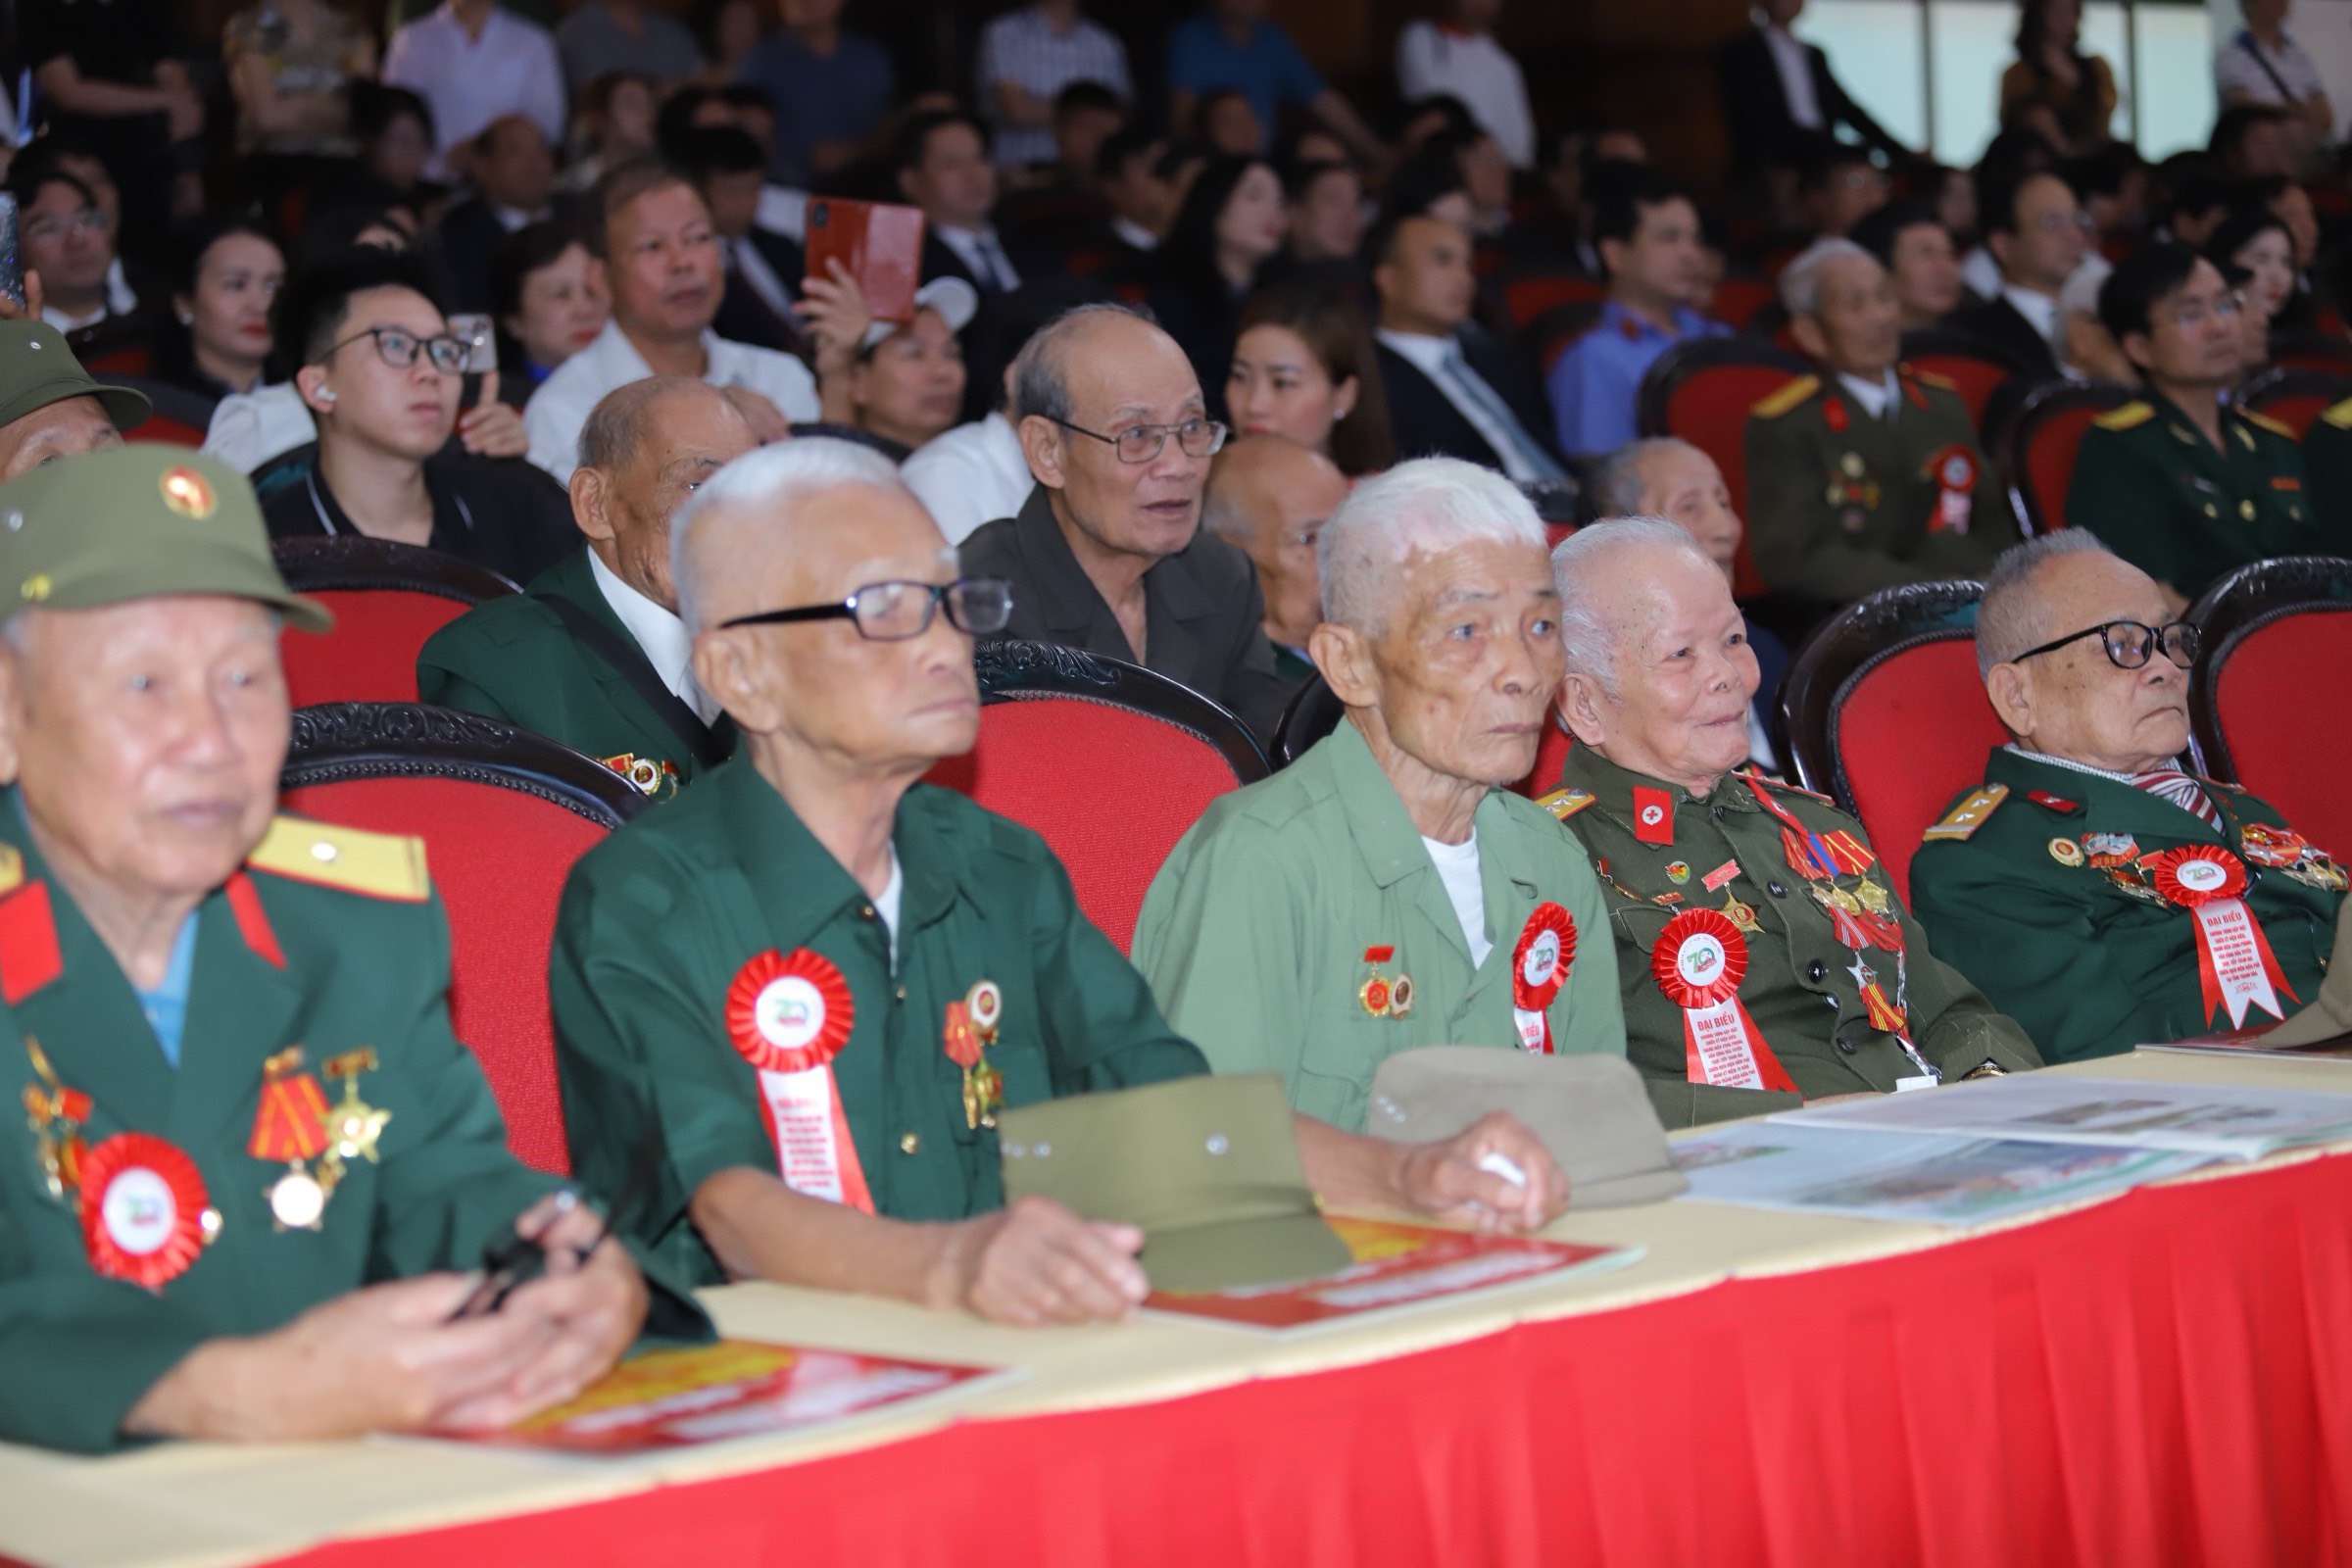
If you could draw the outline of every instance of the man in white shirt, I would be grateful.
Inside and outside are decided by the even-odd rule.
[[[1010,373],[1006,374],[1006,401],[978,420],[956,425],[924,444],[901,465],[901,477],[934,518],[950,545],[958,546],[982,525],[997,518],[1017,515],[1035,484],[1016,430],[1004,412],[1010,401]]]
[[[2335,129],[2332,106],[2317,63],[2283,28],[2292,0],[2239,0],[2246,24],[2215,56],[2215,86],[2221,107],[2259,106],[2286,109],[2298,117],[2318,146],[2332,141]]]
[[[1400,92],[1407,104],[1442,95],[1453,97],[1466,106],[1479,125],[1493,136],[1513,169],[1530,170],[1536,165],[1535,126],[1521,67],[1492,34],[1502,0],[1452,0],[1443,21],[1418,20],[1408,24],[1397,39],[1396,66]]]
[[[444,4],[397,30],[386,54],[382,80],[420,94],[431,109],[438,145],[427,175],[445,179],[453,172],[449,155],[506,114],[520,114],[535,122],[551,145],[562,146],[566,128],[566,99],[559,54],[552,34],[488,0],[444,0]]]
[[[692,640],[679,616],[668,567],[671,517],[700,485],[732,459],[758,445],[751,426],[723,393],[691,376],[659,376],[632,382],[604,398],[587,421],[569,487],[573,516],[585,539],[582,549],[533,579],[523,594],[486,602],[433,635],[420,653],[416,677],[423,701],[494,717],[556,739],[599,760],[654,797],[662,799],[734,751],[733,730],[691,671]]]
[[[1063,89],[1080,81],[1096,81],[1131,103],[1133,92],[1124,46],[1110,32],[1079,15],[1076,0],[1043,0],[997,18],[982,30],[977,76],[983,100],[998,126],[994,161],[1002,168],[1054,161],[1057,153],[1052,124],[1056,99]]]
[[[598,338],[556,369],[532,396],[524,412],[531,461],[565,482],[578,461],[578,439],[591,412],[608,392],[655,374],[693,376],[727,390],[761,443],[783,438],[792,421],[814,421],[822,414],[815,379],[800,361],[784,354],[719,338],[710,327],[723,298],[723,266],[718,237],[701,194],[681,174],[657,165],[626,165],[600,182],[585,234],[612,303],[612,318]]]

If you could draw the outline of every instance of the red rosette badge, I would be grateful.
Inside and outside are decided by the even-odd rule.
[[[1687,1078],[1693,1083],[1794,1091],[1794,1085],[1739,1000],[1738,991],[1749,961],[1746,943],[1737,924],[1719,909],[1701,907],[1685,910],[1667,923],[1651,953],[1651,970],[1661,992],[1684,1012]]]
[[[808,949],[797,949],[787,956],[767,951],[747,961],[729,986],[725,1007],[727,1033],[735,1049],[759,1070],[791,1073],[828,1065],[849,1041],[855,1018],[855,1000],[841,972],[829,959]]]
[[[83,1155],[80,1173],[80,1208],[85,1247],[94,1270],[105,1277],[128,1281],[152,1292],[188,1270],[218,1227],[201,1174],[191,1158],[172,1144],[146,1134],[124,1133],[108,1138]]]
[[[2278,994],[2297,1000],[2249,906],[2242,900],[2249,881],[2243,861],[2225,848],[2193,844],[2141,857],[2153,888],[2164,900],[2190,910],[2196,922],[2201,999],[2204,1016],[2210,1020],[2217,1006],[2226,1010],[2231,1028],[2241,1028],[2250,1008],[2258,1008],[2277,1019],[2285,1016]]]
[[[2169,902],[2191,908],[2243,895],[2248,881],[2242,860],[2227,850],[2209,846],[2182,846],[2143,858],[2143,863],[2149,868],[2153,888]]]
[[[1569,975],[1578,946],[1574,918],[1557,903],[1544,902],[1532,910],[1515,947],[1512,961],[1512,989],[1515,1025],[1523,1048],[1534,1054],[1550,1054],[1555,1051],[1546,1010],[1558,996]]]

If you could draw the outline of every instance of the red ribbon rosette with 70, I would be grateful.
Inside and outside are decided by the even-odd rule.
[[[2243,898],[2248,878],[2242,861],[2225,848],[2192,844],[2142,857],[2155,891],[2169,902],[2189,909],[2197,922],[2198,957],[2203,1016],[2210,1022],[2217,1004],[2226,1007],[2231,1028],[2240,1028],[2250,1007],[2260,1007],[2277,1019],[2285,1016],[2278,993],[2299,1001],[2287,983],[2263,931]]]
[[[87,1152],[80,1166],[80,1212],[85,1246],[93,1268],[102,1276],[128,1281],[152,1292],[188,1270],[219,1223],[210,1211],[207,1190],[194,1160],[173,1145],[146,1134],[124,1133],[108,1138]]]
[[[1738,926],[1718,909],[1690,908],[1668,922],[1652,950],[1651,968],[1662,993],[1684,1012],[1688,1078],[1690,1082],[1734,1087],[1794,1091],[1795,1087],[1739,1001],[1738,991],[1748,961],[1745,941]]]
[[[1545,901],[1532,911],[1514,948],[1512,981],[1514,1020],[1521,1045],[1532,1054],[1552,1054],[1555,1049],[1546,1009],[1558,996],[1569,975],[1577,948],[1577,933],[1572,916],[1559,905]]]
[[[758,1070],[762,1115],[777,1149],[780,1178],[798,1193],[873,1211],[873,1205],[842,1107],[831,1064],[850,1040],[856,1013],[854,996],[839,969],[826,957],[805,948],[785,956],[769,950],[746,961],[730,985],[724,1006],[728,1037],[736,1050]]]

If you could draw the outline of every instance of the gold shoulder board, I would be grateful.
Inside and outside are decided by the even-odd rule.
[[[2101,429],[2119,431],[2132,429],[2153,418],[2155,412],[2151,404],[2135,400],[2095,418],[2092,422]]]
[[[2352,398],[2347,398],[2323,412],[2320,417],[2323,421],[2340,429],[2352,429]]]
[[[1972,793],[1939,821],[1925,830],[1923,837],[1925,841],[1951,840],[1966,840],[1984,823],[2009,793],[2008,785],[1995,783],[1987,785]]]
[[[1593,804],[1596,797],[1591,792],[1562,787],[1538,798],[1535,803],[1563,823],[1578,812]]]
[[[15,892],[24,882],[24,861],[22,852],[10,845],[0,844],[0,896]]]
[[[2241,409],[2235,411],[2243,420],[2258,427],[2290,440],[2297,439],[2295,431],[2289,426],[2272,416],[2255,410]]]
[[[420,903],[430,896],[423,839],[411,836],[384,834],[280,814],[274,817],[265,838],[247,858],[249,867],[292,879],[387,900]]]
[[[1775,418],[1782,416],[1810,399],[1820,389],[1819,377],[1809,374],[1796,377],[1753,405],[1750,412],[1756,417]]]
[[[1909,369],[1907,372],[1913,380],[1927,386],[1956,393],[1960,390],[1956,382],[1938,373],[1923,369]]]
[[[1804,797],[1835,807],[1836,803],[1831,796],[1811,790],[1783,778],[1763,773],[1759,770],[1751,776],[1776,790]]]

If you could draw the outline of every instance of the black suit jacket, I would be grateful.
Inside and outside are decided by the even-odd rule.
[[[1845,127],[1893,160],[1910,157],[1910,153],[1854,102],[1834,78],[1822,49],[1806,45],[1817,102],[1825,123],[1820,131],[1808,131],[1793,121],[1776,62],[1762,30],[1752,27],[1724,45],[1718,59],[1719,82],[1736,173],[1743,177],[1757,170],[1793,165],[1805,139]]]
[[[1990,299],[1973,299],[1954,311],[1944,323],[1949,328],[1977,336],[2009,355],[2034,382],[2059,378],[2064,374],[2050,342],[2004,297],[1996,296]]]
[[[494,310],[493,262],[498,245],[508,232],[485,200],[476,195],[451,209],[440,224],[438,250],[447,310],[462,313],[489,313]],[[574,204],[559,197],[548,215],[558,220],[568,216]]]
[[[798,355],[808,346],[796,322],[780,315],[740,273],[730,250],[725,270],[724,294],[711,327],[720,337]],[[755,227],[747,239],[795,298],[808,270],[804,249],[787,236]]]
[[[1273,651],[1262,629],[1263,600],[1252,564],[1238,549],[1200,529],[1186,549],[1160,561],[1145,573],[1147,666],[1226,707],[1262,741],[1269,741],[1293,689],[1276,671]],[[1013,585],[1013,609],[1004,636],[1068,647],[1135,662],[1134,652],[1113,612],[1078,564],[1053,513],[1049,490],[1043,485],[1034,488],[1017,516],[991,521],[970,535],[959,549],[965,575],[1003,577]]]
[[[1384,343],[1376,343],[1376,352],[1399,460],[1434,455],[1454,457],[1502,470],[1502,459],[1475,426],[1416,366]],[[1559,457],[1543,402],[1507,355],[1483,333],[1466,327],[1459,335],[1466,363],[1500,396],[1532,439],[1555,458]]]

